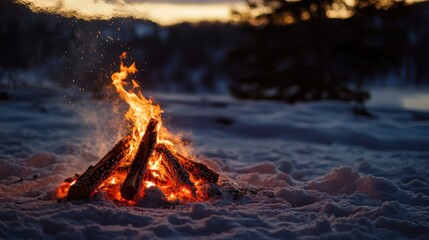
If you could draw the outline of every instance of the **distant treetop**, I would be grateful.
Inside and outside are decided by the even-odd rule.
[[[287,25],[302,21],[317,21],[329,18],[347,18],[355,15],[375,13],[381,11],[391,8],[405,5],[407,1],[403,0],[342,0],[245,0],[247,4],[247,8],[241,11],[237,10],[233,10],[233,14],[236,20],[247,22],[257,25],[275,24],[276,25]]]

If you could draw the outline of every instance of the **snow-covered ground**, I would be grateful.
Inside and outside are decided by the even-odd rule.
[[[429,239],[429,108],[425,105],[428,91],[415,95],[405,94],[403,90],[378,92],[368,108],[377,118],[353,115],[349,103],[324,102],[289,105],[272,102],[237,101],[226,97],[194,96],[150,94],[165,110],[166,125],[175,132],[179,132],[191,143],[201,160],[221,174],[223,194],[207,202],[191,203],[153,207],[144,204],[130,207],[116,205],[100,196],[88,201],[58,203],[55,198],[56,186],[66,178],[82,172],[91,164],[96,163],[125,132],[123,128],[123,108],[106,101],[95,100],[85,97],[76,98],[43,89],[32,88],[9,91],[6,100],[0,100],[0,239],[84,239],[209,238],[268,239],[272,238],[387,239],[406,238]]]

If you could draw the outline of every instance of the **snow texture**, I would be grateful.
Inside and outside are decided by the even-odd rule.
[[[84,97],[75,98],[66,94],[57,96],[49,90],[10,91],[6,100],[0,102],[0,239],[136,239],[159,238],[262,239],[389,239],[406,238],[429,239],[429,112],[411,110],[398,106],[371,105],[370,110],[377,118],[353,115],[350,104],[335,102],[306,103],[292,106],[273,102],[241,102],[224,97],[153,95],[156,102],[161,104],[165,111],[166,126],[182,135],[183,139],[191,143],[200,160],[222,174],[219,187],[212,187],[213,197],[208,202],[188,203],[168,203],[162,200],[162,193],[156,189],[147,189],[147,198],[141,199],[136,206],[120,206],[107,200],[100,194],[88,201],[57,202],[55,198],[56,186],[66,178],[82,172],[91,164],[95,164],[126,131],[123,117],[124,108],[107,101],[97,101]]]

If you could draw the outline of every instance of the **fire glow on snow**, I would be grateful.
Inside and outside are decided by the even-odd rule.
[[[94,194],[92,186],[96,187],[96,191],[105,191],[110,199],[132,205],[140,198],[144,197],[143,189],[154,187],[160,190],[169,201],[195,201],[207,199],[207,193],[201,189],[201,185],[208,181],[217,183],[218,174],[214,173],[216,180],[210,180],[199,175],[200,172],[212,171],[208,169],[198,171],[197,168],[205,168],[201,164],[185,158],[189,155],[189,147],[185,145],[179,137],[169,132],[162,124],[162,115],[163,111],[159,105],[152,104],[152,100],[145,98],[139,90],[139,86],[135,80],[131,80],[131,85],[127,80],[129,75],[138,72],[134,63],[127,67],[122,62],[126,57],[125,51],[121,56],[120,71],[112,74],[112,82],[120,96],[129,106],[129,108],[124,117],[133,124],[132,132],[113,148],[118,149],[121,155],[126,157],[103,158],[95,167],[91,166],[79,179],[77,176],[67,179],[58,187],[57,198],[66,198],[70,200],[75,198],[82,199]],[[83,196],[76,183],[81,180],[83,184]],[[134,181],[135,176],[142,176],[144,181],[141,186],[141,180]],[[193,167],[182,168],[181,164],[194,164]],[[84,180],[87,176],[98,180],[92,181]],[[132,190],[127,190],[131,183]],[[151,175],[146,179],[145,174]],[[194,171],[192,173],[186,172],[188,170]],[[110,152],[105,156],[111,156]],[[150,135],[154,136],[148,139]]]
[[[78,97],[73,105],[63,100],[63,93],[55,89],[43,90],[34,88],[25,92],[18,89],[8,91],[10,98],[0,102],[0,173],[0,239],[98,239],[210,238],[233,239],[268,239],[303,238],[326,239],[336,238],[371,239],[412,239],[429,239],[429,174],[429,124],[427,112],[404,109],[402,105],[388,106],[375,102],[370,107],[380,118],[373,120],[366,120],[351,113],[349,104],[342,102],[315,102],[291,106],[276,102],[245,102],[234,99],[163,94],[153,94],[171,121],[168,126],[182,131],[192,127],[192,141],[197,143],[202,155],[211,157],[210,168],[222,172],[223,178],[237,184],[224,187],[220,183],[222,195],[204,202],[193,202],[159,206],[156,198],[139,200],[134,207],[119,207],[100,192],[94,199],[86,204],[56,203],[55,189],[64,178],[82,170],[90,161],[94,162],[111,147],[106,145],[128,133],[124,130],[112,140],[111,136],[118,130],[111,127],[124,122],[124,116],[114,115],[115,119],[105,118],[113,112],[111,102]],[[230,125],[219,124],[216,119],[221,116],[232,120]],[[42,106],[48,111],[40,111]]]

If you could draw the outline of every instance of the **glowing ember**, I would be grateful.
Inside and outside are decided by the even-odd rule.
[[[146,188],[149,188],[153,186],[156,186],[155,183],[148,181],[146,181],[145,184]]]
[[[58,198],[65,198],[67,196],[69,189],[72,185],[76,183],[77,179],[78,178],[74,179],[71,182],[67,181],[67,180],[60,184],[58,188],[57,187],[57,192],[56,194]]]
[[[110,182],[111,186],[112,185],[116,184],[116,179],[114,176]]]
[[[104,191],[111,200],[133,205],[138,198],[144,197],[144,189],[154,187],[162,191],[168,201],[195,201],[207,199],[207,193],[197,190],[201,183],[216,183],[219,175],[209,169],[203,164],[187,159],[189,149],[185,148],[179,137],[172,135],[163,125],[161,116],[163,112],[159,105],[153,104],[151,100],[145,98],[139,90],[139,86],[135,80],[127,81],[129,75],[138,72],[134,63],[127,67],[121,62],[127,56],[124,52],[120,57],[121,61],[120,71],[111,75],[112,82],[120,96],[130,106],[124,117],[133,124],[132,131],[117,144],[112,149],[97,165],[90,167],[82,176],[71,181],[65,181],[58,187],[57,194],[58,198],[79,199],[89,198],[98,191]]]

